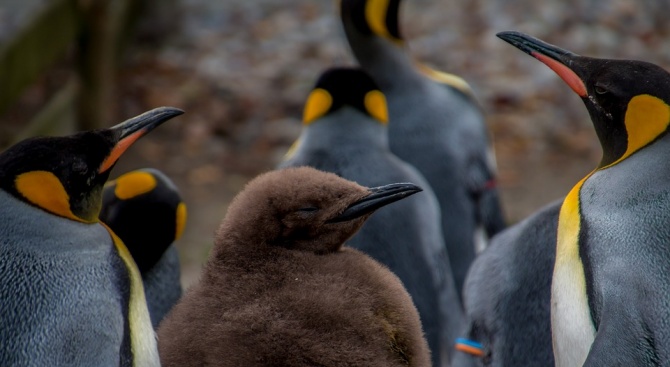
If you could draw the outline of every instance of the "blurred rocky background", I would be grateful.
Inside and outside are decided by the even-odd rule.
[[[102,98],[103,106],[74,116],[96,115],[108,126],[155,107],[168,104],[186,110],[186,114],[154,131],[123,157],[112,175],[116,176],[128,170],[149,166],[163,170],[177,182],[189,207],[189,222],[184,236],[179,242],[186,284],[193,282],[211,246],[212,235],[225,212],[228,201],[256,174],[273,168],[299,133],[302,104],[317,76],[329,66],[354,64],[338,19],[338,9],[336,0],[143,0],[136,21],[121,24],[123,46],[110,54],[119,61],[98,77],[112,79],[114,87]],[[575,182],[589,172],[600,158],[600,149],[582,101],[548,68],[494,36],[501,30],[518,30],[583,55],[608,58],[635,58],[670,67],[669,0],[449,0],[405,0],[402,5],[401,25],[414,57],[438,69],[458,74],[471,83],[485,108],[497,155],[500,188],[509,222],[518,221],[547,202],[565,195]],[[31,129],[46,104],[60,91],[67,88],[77,59],[77,48],[69,45],[65,52],[0,113],[0,149]],[[13,39],[50,0],[0,0],[0,52],[13,44]],[[113,1],[81,0],[69,2],[95,11],[96,4],[109,4]],[[56,39],[62,27],[49,28]],[[34,62],[20,59],[19,64]]]

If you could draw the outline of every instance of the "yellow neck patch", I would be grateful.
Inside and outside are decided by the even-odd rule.
[[[590,173],[574,186],[566,197],[561,208],[559,216],[559,221],[557,237],[557,245],[556,264],[566,262],[577,261],[581,262],[578,251],[579,235],[581,223],[580,214],[579,192],[583,184],[592,173]]]
[[[148,172],[136,171],[120,176],[116,181],[116,186],[114,192],[115,196],[121,200],[127,200],[149,192],[155,188],[157,184],[156,179]]]
[[[18,192],[26,198],[30,202],[37,206],[50,212],[69,219],[85,223],[94,223],[95,221],[86,220],[79,217],[72,213],[69,201],[69,196],[59,179],[53,173],[46,171],[32,171],[18,175],[15,181],[15,186]]]
[[[625,117],[625,124],[628,136],[627,151],[618,159],[607,167],[618,163],[653,141],[668,128],[670,121],[670,107],[662,100],[656,97],[649,95],[639,95],[632,98],[628,105]]]
[[[185,228],[186,223],[187,219],[187,209],[186,204],[182,202],[178,204],[176,211],[176,227],[175,240],[179,239],[182,235]]]
[[[373,90],[365,94],[364,101],[364,105],[368,113],[373,117],[380,122],[385,125],[388,123],[388,111],[386,99],[384,95],[381,91],[377,90]]]
[[[397,43],[403,41],[390,34],[390,33],[386,25],[386,20],[389,4],[389,0],[367,0],[365,7],[365,18],[371,30],[376,34]]]
[[[556,355],[556,366],[565,366],[582,365],[595,336],[595,330],[589,309],[585,271],[579,252],[580,245],[579,240],[581,227],[580,204],[580,191],[585,181],[590,177],[591,173],[577,183],[566,197],[560,210],[557,235],[556,257],[553,272],[551,292],[551,319],[554,351]]]
[[[123,261],[127,269],[130,282],[130,290],[128,310],[128,314],[130,333],[130,342],[134,360],[134,365],[141,366],[146,366],[155,365],[157,358],[155,336],[151,323],[149,314],[141,275],[138,268],[129,251],[121,239],[104,223],[100,222],[101,225],[106,228],[112,238],[115,247],[119,255]]]
[[[289,148],[285,154],[283,158],[284,161],[291,159],[295,154],[299,147],[301,143],[301,138],[297,138]]]
[[[315,120],[326,114],[331,107],[332,106],[333,98],[327,90],[320,88],[315,88],[309,95],[306,102],[303,114],[303,124],[307,125],[311,123]]]
[[[473,92],[471,88],[467,82],[463,79],[455,75],[439,71],[431,68],[421,63],[417,63],[418,68],[421,73],[433,80],[439,83],[448,85],[458,90],[467,95],[473,96]]]

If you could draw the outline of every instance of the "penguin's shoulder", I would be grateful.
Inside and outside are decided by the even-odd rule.
[[[4,219],[0,231],[0,276],[3,280],[0,307],[0,339],[7,342],[0,354],[0,365],[8,365],[13,356],[31,355],[34,363],[57,364],[75,361],[85,364],[95,361],[118,361],[118,353],[110,353],[113,348],[95,349],[100,345],[111,345],[122,339],[124,322],[121,307],[122,301],[119,290],[127,279],[123,275],[123,265],[114,250],[109,234],[99,225],[82,223],[55,216],[17,200],[7,200],[7,194],[0,190],[0,217]],[[53,333],[70,336],[66,338],[52,338]]]
[[[20,201],[4,191],[0,190],[0,218],[3,218],[3,224],[0,228],[0,234],[4,245],[13,252],[31,249],[43,253],[53,252],[55,256],[59,253],[71,255],[78,251],[82,251],[86,254],[99,250],[112,250],[112,240],[108,232],[101,225],[94,223],[82,223],[54,215],[43,210]],[[71,236],[74,232],[77,236]]]
[[[589,241],[592,236],[611,236],[617,243],[637,243],[643,246],[650,238],[670,237],[670,227],[665,225],[670,218],[670,213],[667,209],[670,205],[670,168],[664,162],[670,151],[670,140],[666,138],[637,152],[632,156],[610,167],[596,171],[584,183],[580,191],[580,212],[583,223],[583,240]],[[654,227],[654,231],[639,231],[644,226]],[[631,248],[623,245],[622,249]],[[594,241],[603,244],[608,242]]]
[[[657,141],[626,159],[608,168],[597,171],[584,182],[579,194],[581,223],[580,234],[580,256],[587,274],[593,278],[592,284],[587,288],[590,293],[589,299],[597,316],[602,305],[598,302],[605,293],[615,297],[605,296],[609,300],[623,300],[617,296],[626,289],[644,289],[649,292],[670,293],[670,286],[665,283],[663,275],[670,271],[670,252],[658,244],[659,239],[670,238],[670,229],[667,225],[670,220],[670,180],[670,170],[664,162],[670,147],[666,141]],[[630,305],[640,305],[636,301]],[[632,269],[646,269],[641,271]]]

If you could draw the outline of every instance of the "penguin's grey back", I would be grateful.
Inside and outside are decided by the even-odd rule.
[[[171,245],[165,252],[159,261],[147,272],[142,275],[149,312],[152,324],[156,329],[159,323],[177,302],[182,294],[180,275],[181,275],[180,268],[179,255],[175,246]]]
[[[130,354],[130,342],[126,318],[122,305],[128,304],[128,295],[123,292],[129,288],[129,279],[125,265],[113,246],[111,237],[105,228],[98,224],[83,224],[50,214],[21,202],[0,189],[0,218],[4,219],[0,231],[0,278],[2,282],[0,300],[0,366],[131,366],[132,360],[120,360],[120,355]]]
[[[442,212],[442,229],[445,242],[448,249],[455,281],[460,292],[467,271],[476,254],[476,248],[486,247],[486,243],[477,243],[478,235],[483,229],[490,234],[501,230],[505,225],[496,187],[487,187],[495,178],[495,161],[482,111],[472,97],[457,89],[434,80],[419,72],[404,51],[385,45],[379,49],[387,49],[389,53],[384,61],[368,65],[359,58],[365,70],[372,75],[387,98],[389,111],[389,141],[391,151],[400,158],[418,169],[434,190]],[[375,40],[379,43],[388,43],[383,40]]]
[[[426,80],[416,86],[418,91],[412,94],[411,90],[390,91],[386,93],[389,103],[389,139],[391,151],[399,157],[418,169],[434,190],[442,211],[443,236],[448,247],[457,284],[462,284],[468,268],[475,255],[476,247],[487,247],[475,242],[475,233],[483,228],[488,216],[500,214],[498,197],[485,188],[487,182],[492,182],[495,165],[492,149],[488,146],[489,138],[481,112],[468,100],[467,96],[450,87]],[[486,207],[495,213],[480,209],[479,200],[487,201]],[[492,222],[502,222],[501,218]]]

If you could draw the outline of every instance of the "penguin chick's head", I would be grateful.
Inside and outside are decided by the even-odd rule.
[[[133,257],[141,273],[146,273],[157,263],[171,244],[181,237],[186,223],[187,209],[175,184],[164,174],[157,169],[146,168],[126,173],[107,183],[104,187],[100,220],[106,224],[121,238]]]
[[[346,106],[352,107],[367,115],[382,124],[386,124],[388,120],[388,114],[386,100],[384,95],[369,75],[361,69],[349,68],[331,68],[322,74],[308,97],[304,108],[303,123],[307,125],[324,116]]]
[[[261,175],[249,182],[243,191],[239,193],[229,206],[227,214],[217,234],[217,247],[244,246],[238,251],[262,253],[263,247],[280,247],[292,250],[308,251],[320,254],[330,253],[338,250],[344,242],[358,231],[365,221],[376,209],[423,190],[415,185],[408,183],[393,184],[374,188],[367,188],[333,174],[306,167],[298,167],[272,171]]]
[[[102,188],[112,168],[122,153],[138,139],[157,126],[175,116],[184,112],[174,108],[162,107],[150,111],[110,128],[83,132],[66,137],[40,137],[24,140],[9,148],[0,155],[0,188],[21,200],[56,215],[81,222],[92,223],[97,221],[102,199]]]
[[[343,19],[350,19],[357,31],[362,34],[381,37],[389,40],[395,43],[403,43],[403,38],[399,26],[399,14],[400,0],[341,0],[341,14]]]
[[[598,168],[603,168],[617,163],[654,141],[665,133],[670,123],[670,74],[659,66],[641,61],[604,59],[584,57],[518,32],[500,32],[498,37],[529,54],[545,64],[558,74],[583,100],[590,115],[603,150],[603,157]]]

